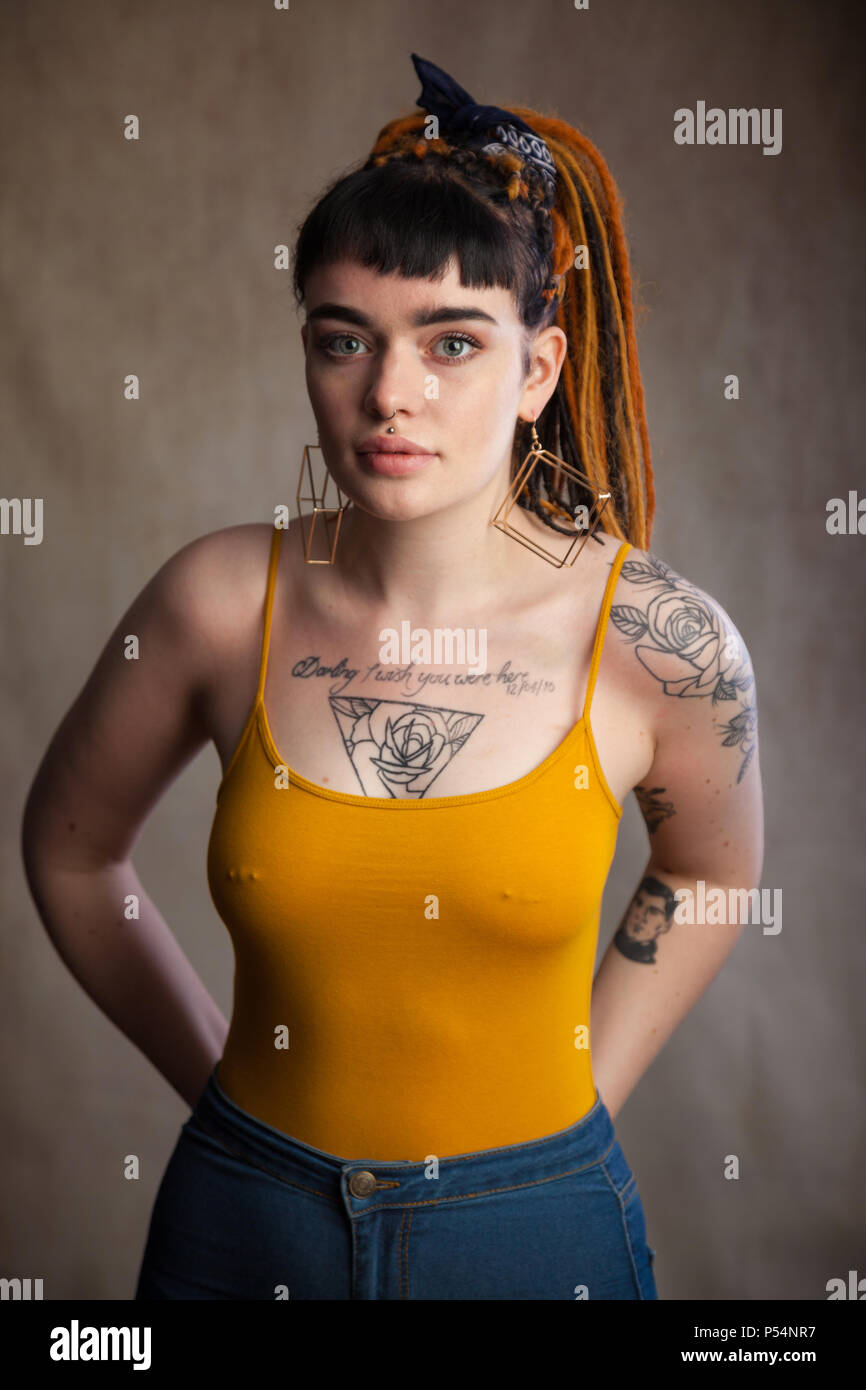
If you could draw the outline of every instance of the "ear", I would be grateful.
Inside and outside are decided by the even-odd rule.
[[[569,344],[565,333],[556,325],[550,325],[538,333],[530,346],[530,368],[519,403],[518,413],[532,419],[537,419],[555,390]]]

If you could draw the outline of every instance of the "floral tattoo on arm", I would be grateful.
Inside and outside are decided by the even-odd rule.
[[[662,683],[666,694],[681,697],[709,696],[714,707],[722,702],[741,701],[741,705],[721,727],[722,745],[740,748],[743,758],[736,780],[740,783],[753,759],[757,737],[757,715],[751,666],[740,641],[707,596],[650,553],[644,559],[626,559],[620,572],[627,582],[656,591],[651,594],[646,610],[630,604],[613,605],[610,618],[627,639],[636,644],[636,655],[646,670]]]

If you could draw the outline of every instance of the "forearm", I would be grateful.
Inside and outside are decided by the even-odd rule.
[[[674,894],[685,888],[696,894],[696,879],[669,872],[650,858],[639,887],[603,957],[593,985],[591,1005],[591,1049],[594,1079],[599,1093],[613,1118],[676,1028],[712,982],[737,941],[743,924],[717,924],[703,920],[679,923],[668,919],[657,933],[645,927],[646,903],[654,900],[644,886],[658,881]],[[727,898],[728,886],[705,881],[707,896],[713,888],[721,888]]]
[[[147,1057],[191,1107],[199,1097],[214,1066],[222,1054],[228,1025],[150,897],[145,893],[131,861],[80,870],[37,867],[25,857],[28,882],[41,919],[61,958],[96,1004]],[[138,918],[126,918],[126,905],[133,894],[138,900]]]

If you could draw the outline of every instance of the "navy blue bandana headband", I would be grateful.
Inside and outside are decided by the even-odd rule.
[[[447,133],[454,142],[489,153],[515,153],[534,164],[542,174],[548,191],[548,206],[553,205],[556,189],[556,168],[549,147],[519,116],[495,106],[479,105],[450,75],[434,64],[412,53],[411,58],[423,87],[417,105],[437,117],[441,131]]]

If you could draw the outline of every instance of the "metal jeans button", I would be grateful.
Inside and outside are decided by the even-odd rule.
[[[376,1190],[376,1180],[374,1174],[367,1170],[361,1170],[352,1174],[349,1180],[348,1187],[352,1195],[356,1197],[366,1197]]]

